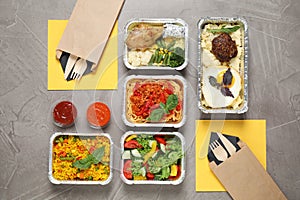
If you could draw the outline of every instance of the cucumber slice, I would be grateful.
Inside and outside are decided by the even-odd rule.
[[[131,159],[131,157],[130,150],[125,150],[122,155],[122,159],[124,160],[125,159]]]
[[[152,156],[153,159],[155,159],[156,155],[157,157],[158,152],[159,151],[155,152]]]
[[[135,157],[140,157],[138,158],[142,157],[140,153],[139,153],[137,149],[133,149],[132,151],[131,149],[131,154]]]
[[[139,159],[135,159],[134,162],[143,163],[143,160]]]
[[[166,153],[166,146],[164,144],[160,143],[160,148],[163,153]]]
[[[141,175],[145,177],[146,175],[146,171],[145,167],[141,168],[140,171]]]

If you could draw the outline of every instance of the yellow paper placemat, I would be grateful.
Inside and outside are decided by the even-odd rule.
[[[206,135],[212,131],[219,132],[230,135],[239,137],[242,141],[246,143],[251,150],[266,170],[266,120],[196,120],[196,143],[195,147],[196,151],[195,153],[196,167],[196,191],[226,191],[225,189],[212,172],[209,167],[209,164],[207,156],[203,159],[200,158],[200,152],[202,148],[202,145],[205,139]]]
[[[56,49],[62,35],[67,24],[68,20],[48,20],[48,90],[108,90],[117,89],[118,81],[118,24],[116,23],[111,34],[96,71],[86,75],[82,77],[80,81],[76,80],[66,81],[64,78],[64,74],[60,64],[59,60],[56,59]]]

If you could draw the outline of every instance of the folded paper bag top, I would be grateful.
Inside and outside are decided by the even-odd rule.
[[[276,184],[269,174],[265,171],[263,167],[245,143],[240,140],[236,137],[225,135],[224,136],[235,146],[239,147],[236,153],[227,158],[224,162],[218,162],[214,156],[212,156],[213,152],[209,151],[208,158],[210,162],[209,164],[210,168],[232,197],[233,199],[240,200],[285,200],[287,199]],[[211,135],[215,137],[216,133]],[[218,138],[214,138],[213,141],[217,139]],[[222,145],[225,150],[226,147]]]
[[[105,46],[119,13],[124,1],[125,0],[78,0],[73,11],[63,35],[57,48],[57,52],[67,52],[71,54],[91,62],[96,66],[100,59]]]

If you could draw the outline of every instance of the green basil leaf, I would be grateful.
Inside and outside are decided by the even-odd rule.
[[[160,108],[158,108],[156,109],[151,112],[149,117],[148,120],[154,122],[159,122],[162,118],[165,113],[164,109]]]
[[[232,33],[236,31],[241,27],[239,26],[236,26],[227,28],[222,27],[221,29],[208,29],[206,30],[214,34],[217,33],[228,33],[226,34]]]
[[[159,106],[160,104],[160,108],[162,108],[166,114],[169,114],[169,111],[164,103],[160,102]]]
[[[88,154],[86,158],[79,160],[78,160],[73,163],[73,167],[76,167],[81,170],[84,169],[88,169],[93,164],[98,164],[102,159],[104,155],[105,151],[105,147],[103,146],[95,150],[92,154]]]
[[[103,146],[93,151],[92,155],[94,159],[93,158],[93,162],[94,164],[98,164],[102,159],[104,155],[105,151],[105,147]]]
[[[173,110],[178,104],[178,99],[177,95],[173,94],[172,94],[168,96],[166,104],[166,107],[168,111]]]
[[[91,164],[92,164],[92,160],[86,158],[84,159],[75,161],[73,164],[73,167],[76,167],[81,170],[83,169],[87,169],[90,168]]]

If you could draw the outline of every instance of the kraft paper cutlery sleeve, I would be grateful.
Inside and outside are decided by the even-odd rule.
[[[95,70],[100,60],[110,34],[124,2],[124,0],[78,0],[75,6],[68,23],[66,28],[61,38],[56,50],[58,57],[63,52],[71,54],[83,59],[92,64],[87,68],[86,73],[90,72]],[[61,66],[64,68],[66,66]]]
[[[248,146],[242,141],[237,137],[230,136],[224,135],[234,146],[238,146],[240,148],[235,153],[222,162],[216,162],[214,157],[211,152],[208,153],[209,165],[210,168],[215,175],[226,189],[233,199],[242,200],[254,200],[252,199],[261,200],[271,199],[274,200],[286,200],[286,198],[272,178],[257,159]],[[212,134],[211,140],[216,140],[216,134]]]

